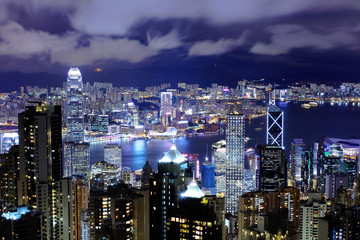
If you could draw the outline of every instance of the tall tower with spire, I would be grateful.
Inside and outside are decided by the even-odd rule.
[[[71,67],[68,73],[67,80],[67,91],[66,108],[67,130],[67,141],[64,146],[64,162],[65,168],[64,175],[67,177],[80,176],[84,179],[86,183],[89,183],[90,175],[90,144],[84,142],[84,121],[83,98],[83,85],[81,71],[76,67]]]
[[[269,145],[278,146],[282,146],[284,145],[283,140],[283,134],[284,118],[284,114],[282,110],[276,106],[275,101],[275,85],[274,83],[274,88],[273,90],[274,94],[273,98],[269,97],[269,102],[267,112],[267,125],[266,140],[266,144]]]
[[[67,142],[72,142],[79,143],[84,141],[84,125],[83,102],[83,87],[82,76],[78,68],[71,67],[68,73],[67,80],[67,92],[66,107],[67,129]]]

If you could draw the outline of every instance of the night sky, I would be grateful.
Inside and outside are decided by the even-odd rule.
[[[147,85],[157,85],[163,82],[178,82],[199,83],[204,86],[216,82],[234,86],[238,80],[266,78],[269,82],[285,80],[286,82],[307,81],[328,83],[346,81],[358,82],[360,73],[360,0],[304,0],[300,1],[268,0],[136,0],[63,0],[59,1],[37,0],[0,0],[0,90],[16,89],[21,85],[37,84],[43,86],[60,86],[65,79],[67,70],[70,66],[79,66],[85,81],[102,81],[113,82],[117,87],[121,85],[143,87]],[[102,72],[95,72],[95,68],[102,68]]]

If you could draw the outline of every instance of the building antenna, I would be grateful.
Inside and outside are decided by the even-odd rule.
[[[206,144],[206,155],[205,160],[207,163],[208,159],[208,144]]]

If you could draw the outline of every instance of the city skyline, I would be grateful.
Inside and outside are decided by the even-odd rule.
[[[49,2],[42,0],[2,0],[0,4],[0,97],[0,239],[65,240],[251,240],[286,239],[291,240],[360,239],[360,91],[360,0],[304,0],[299,2],[274,0],[270,3],[262,0],[204,0],[102,1],[98,0]]]

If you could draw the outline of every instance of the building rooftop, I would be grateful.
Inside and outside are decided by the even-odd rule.
[[[193,180],[188,186],[187,190],[182,194],[181,193],[181,197],[186,198],[184,197],[191,198],[203,198],[205,195],[202,191],[198,186],[195,180]]]
[[[178,163],[182,163],[186,161],[185,157],[178,151],[175,145],[176,144],[173,144],[170,149],[159,162],[160,163],[171,163],[169,162]]]
[[[1,217],[2,217],[8,220],[18,220],[20,219],[22,215],[24,215],[29,212],[31,211],[25,206],[21,207],[17,207],[15,211],[10,211],[2,214]]]

